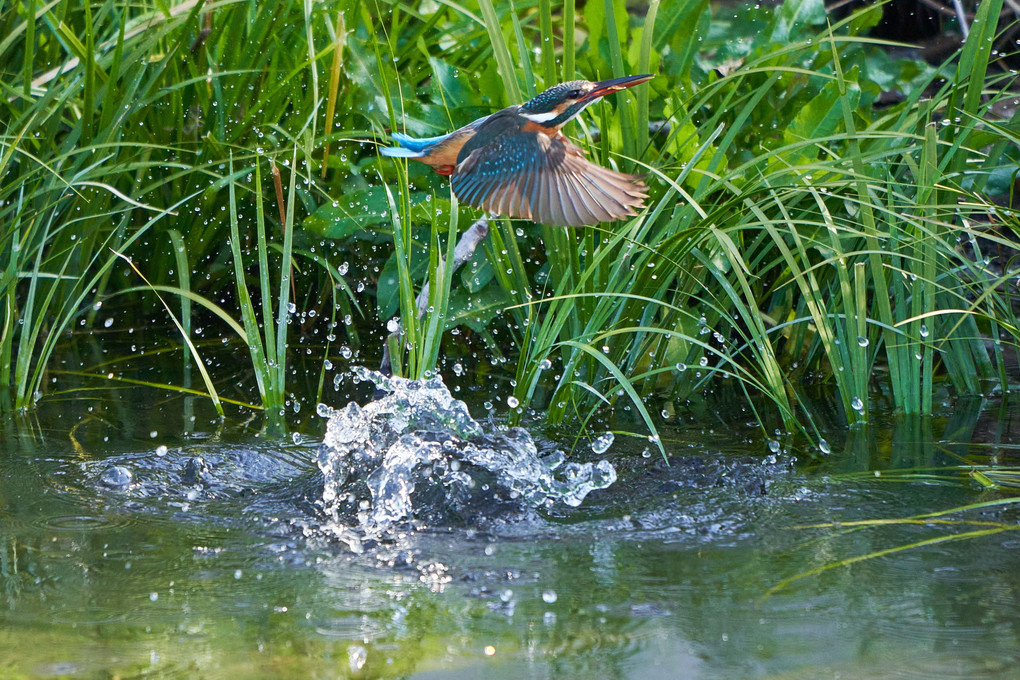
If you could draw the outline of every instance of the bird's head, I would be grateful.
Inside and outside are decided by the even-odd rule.
[[[520,113],[530,121],[552,129],[557,129],[579,114],[583,109],[607,95],[650,80],[654,76],[647,75],[631,76],[594,82],[583,80],[570,81],[553,86],[521,106]]]

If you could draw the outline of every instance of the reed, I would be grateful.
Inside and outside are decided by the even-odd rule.
[[[803,18],[783,43],[763,42],[736,69],[684,101],[669,101],[671,133],[658,155],[655,143],[636,154],[634,120],[643,122],[655,115],[642,93],[636,114],[624,103],[611,115],[598,115],[602,140],[622,138],[625,160],[643,164],[663,188],[645,214],[611,232],[578,234],[543,228],[549,270],[558,284],[547,298],[505,275],[496,279],[530,314],[515,316],[521,345],[514,397],[528,405],[551,379],[555,381],[547,416],[553,423],[627,398],[643,416],[642,404],[701,391],[717,380],[737,380],[746,392],[766,394],[787,427],[813,436],[810,415],[800,408],[799,377],[810,374],[832,382],[848,423],[867,423],[871,396],[888,375],[895,406],[905,413],[930,413],[940,373],[959,394],[981,392],[997,376],[1000,389],[1008,389],[1004,371],[994,372],[984,344],[983,319],[998,333],[1015,326],[1000,297],[1002,277],[988,275],[955,241],[1006,243],[980,225],[980,216],[999,212],[987,199],[963,186],[960,177],[982,182],[999,162],[966,143],[974,125],[938,125],[935,112],[957,108],[977,121],[984,79],[987,53],[974,50],[990,44],[995,22],[976,20],[956,76],[931,103],[912,98],[892,111],[877,115],[861,93],[868,84],[857,67],[847,73],[844,61],[858,61],[868,44],[853,32],[866,25],[858,14],[832,26]],[[614,75],[647,69],[658,6],[651,7],[642,27],[632,18],[622,27],[610,1],[587,6],[589,23],[604,26],[605,33],[588,35],[606,49]],[[783,134],[762,148],[760,130],[763,105]],[[495,244],[497,269],[520,269],[505,242]],[[800,3],[788,3],[772,17],[775,32]],[[800,107],[770,108],[779,93]],[[637,55],[636,63],[624,67],[623,54]],[[683,83],[688,73],[668,74]],[[742,151],[757,144],[760,154]],[[693,112],[710,112],[699,121]]]
[[[894,62],[864,32],[879,16],[873,6],[834,22],[816,2],[798,1],[716,15],[708,1],[654,0],[644,14],[628,12],[624,2],[493,2],[388,5],[179,1],[133,3],[18,0],[0,7],[0,248],[5,256],[0,282],[4,312],[0,356],[7,408],[28,408],[45,393],[55,349],[72,329],[93,327],[97,306],[114,299],[126,315],[137,314],[155,290],[178,294],[184,336],[200,325],[193,317],[227,320],[222,300],[237,300],[232,332],[245,340],[254,390],[278,430],[294,385],[294,332],[324,362],[339,343],[357,346],[398,314],[403,335],[391,344],[395,370],[424,377],[469,350],[449,330],[469,327],[486,349],[481,361],[511,360],[512,422],[541,411],[551,424],[619,414],[618,428],[656,439],[657,414],[714,389],[742,390],[768,437],[779,427],[817,439],[804,391],[821,385],[833,393],[848,425],[868,423],[876,395],[886,394],[903,414],[931,414],[940,393],[971,394],[1010,389],[1009,366],[1020,334],[1011,299],[1008,254],[1018,233],[1016,216],[987,197],[1015,165],[1008,152],[1018,137],[992,115],[1007,82],[988,69],[1000,0],[982,3],[962,52],[940,68]],[[658,72],[652,83],[601,102],[567,130],[599,162],[647,175],[652,190],[646,211],[626,223],[574,230],[494,219],[471,278],[446,267],[461,232],[479,216],[450,196],[447,183],[421,166],[379,158],[370,144],[391,129],[418,135],[441,134],[562,80]],[[876,93],[894,86],[907,96],[889,108],[875,108]],[[112,251],[126,254],[152,282],[144,287]],[[271,193],[261,175],[275,164],[283,172]]]

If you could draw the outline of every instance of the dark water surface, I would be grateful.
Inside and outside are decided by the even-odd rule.
[[[42,405],[37,414],[3,422],[0,458],[0,678],[76,677],[327,678],[1007,678],[1020,677],[1020,540],[1016,511],[997,507],[948,517],[989,524],[916,524],[848,528],[853,520],[902,518],[1008,496],[976,485],[958,465],[1017,462],[1015,434],[1020,411],[979,404],[956,406],[944,419],[885,423],[830,439],[830,455],[771,448],[742,418],[714,414],[712,430],[664,422],[663,432],[672,465],[642,454],[648,443],[619,436],[605,454],[620,476],[609,489],[593,491],[576,510],[559,503],[543,511],[432,527],[354,553],[324,530],[317,452],[323,430],[281,441],[212,418],[205,403],[126,390]],[[769,594],[786,579],[855,556],[989,527],[1006,531],[921,546],[804,576]],[[946,469],[928,480],[896,475],[907,468]],[[801,528],[826,521],[843,523],[837,528]]]

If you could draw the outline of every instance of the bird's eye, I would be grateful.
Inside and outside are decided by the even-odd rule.
[[[578,99],[582,97],[585,93],[580,89],[573,89],[567,93],[567,96],[572,99]]]

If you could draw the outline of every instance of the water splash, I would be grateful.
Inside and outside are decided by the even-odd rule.
[[[364,406],[352,402],[339,411],[320,404],[318,414],[329,419],[317,462],[324,477],[322,504],[335,534],[357,550],[363,539],[385,539],[392,530],[402,530],[408,522],[415,526],[472,522],[482,516],[497,517],[502,513],[545,507],[560,502],[576,508],[591,491],[607,487],[616,480],[616,471],[609,462],[567,463],[561,450],[542,457],[528,432],[517,427],[500,432],[487,432],[470,414],[464,402],[454,399],[439,377],[418,381],[390,377],[362,368],[353,369],[355,382],[370,382],[377,388],[377,398]]]

